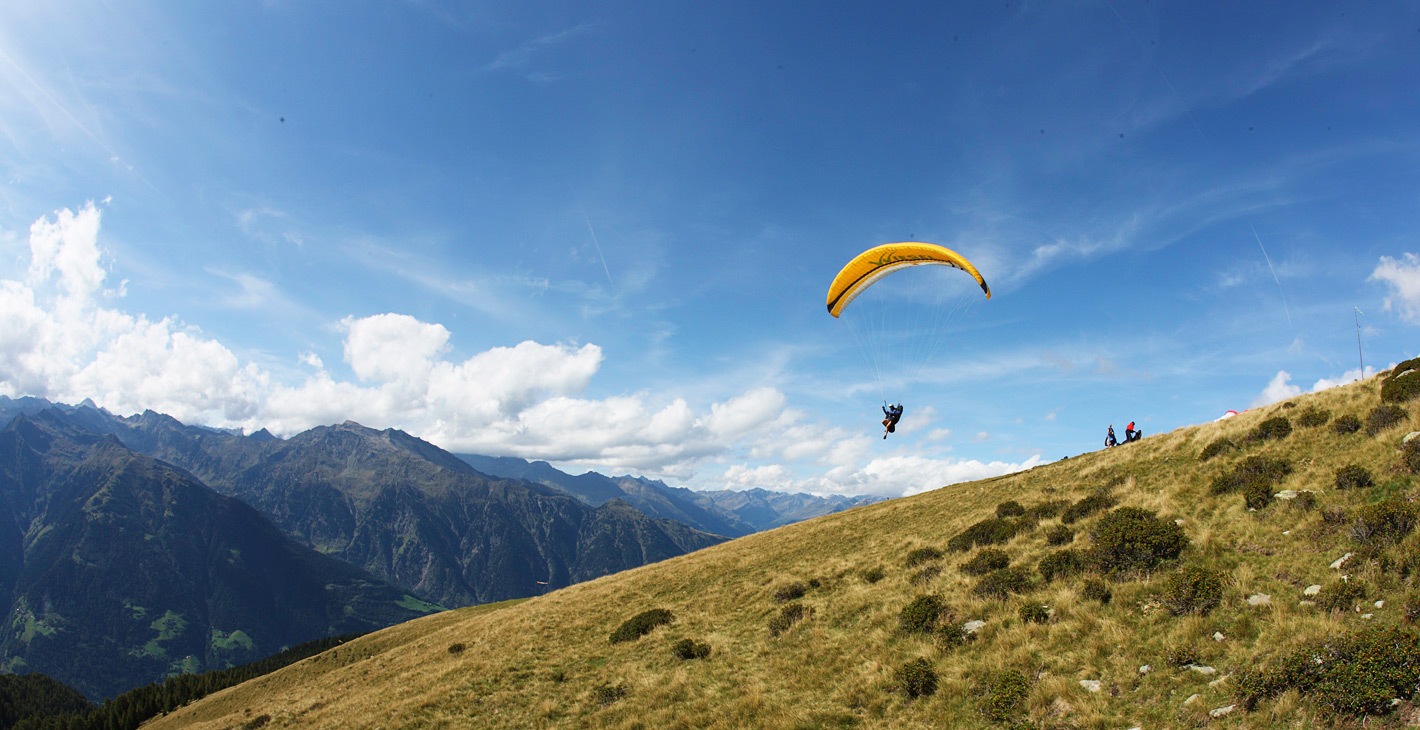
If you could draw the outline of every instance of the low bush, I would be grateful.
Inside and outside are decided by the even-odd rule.
[[[1219,605],[1222,599],[1224,584],[1223,575],[1219,572],[1196,566],[1187,566],[1170,575],[1165,585],[1162,602],[1169,612],[1175,616],[1190,615],[1206,615]]]
[[[636,640],[658,627],[669,623],[674,619],[673,614],[669,610],[657,608],[642,612],[622,623],[610,636],[611,643],[618,643]]]
[[[1383,381],[1380,394],[1382,403],[1402,403],[1420,397],[1420,358],[1404,361],[1397,365]]]
[[[901,610],[899,618],[899,628],[904,633],[930,633],[937,627],[940,620],[949,615],[949,610],[940,597],[933,594],[928,594],[917,597]]]
[[[1385,430],[1399,425],[1408,415],[1405,409],[1395,405],[1383,404],[1373,409],[1367,416],[1365,427],[1367,435],[1374,436]]]
[[[1037,521],[1052,518],[1060,514],[1070,503],[1068,500],[1052,500],[1034,505],[1027,509],[1024,516]]]
[[[874,566],[874,567],[863,570],[861,575],[864,581],[870,584],[876,583],[882,580],[885,576],[885,570],[880,566]]]
[[[1293,689],[1315,702],[1325,712],[1348,716],[1381,715],[1392,711],[1392,698],[1409,698],[1420,679],[1420,636],[1413,628],[1373,627],[1354,634],[1312,641],[1296,646],[1273,662],[1245,671],[1239,679],[1238,693],[1244,707],[1252,710],[1260,700],[1276,696]]]
[[[1021,605],[1018,611],[1019,618],[1024,623],[1033,623],[1040,624],[1047,623],[1051,618],[1049,609],[1046,605],[1036,602],[1028,602]]]
[[[1160,520],[1155,514],[1135,507],[1122,507],[1112,511],[1100,519],[1091,535],[1093,542],[1090,557],[1101,572],[1110,573],[1151,570],[1165,561],[1177,558],[1189,542],[1182,528],[1171,521]]]
[[[975,595],[986,598],[1004,599],[1009,595],[1015,593],[1023,593],[1029,590],[1032,585],[1028,571],[1023,567],[1018,566],[1000,569],[982,576],[973,590]]]
[[[1218,495],[1241,491],[1245,493],[1251,487],[1259,486],[1269,489],[1291,473],[1291,467],[1286,461],[1255,455],[1241,460],[1232,470],[1216,476],[1209,490],[1214,494]]]
[[[906,567],[911,568],[938,559],[942,558],[942,551],[936,548],[928,547],[911,550],[906,557]]]
[[[1081,597],[1103,604],[1109,604],[1112,598],[1112,592],[1107,582],[1098,578],[1087,578],[1081,584],[1079,590]]]
[[[924,585],[932,580],[941,573],[942,569],[940,565],[932,564],[924,567],[914,573],[909,580],[912,585]]]
[[[1024,521],[1014,518],[991,518],[974,524],[948,541],[947,546],[949,550],[956,552],[966,552],[974,547],[1006,543],[1028,524]]]
[[[599,706],[605,707],[618,701],[626,697],[629,692],[624,684],[600,684],[593,689],[592,694],[594,702]]]
[[[995,512],[998,518],[1002,518],[1025,515],[1026,510],[1020,503],[1014,500],[1008,500],[997,505]]]
[[[1365,467],[1355,464],[1349,464],[1338,469],[1335,473],[1335,488],[1339,490],[1368,488],[1374,485],[1373,477]]]
[[[990,675],[980,686],[978,692],[978,705],[982,714],[992,721],[1003,722],[1013,720],[1023,713],[1030,690],[1030,684],[1023,674],[1015,670],[1004,670]]]
[[[711,648],[708,644],[696,642],[689,638],[685,638],[673,643],[671,648],[673,655],[683,660],[689,660],[705,658],[709,656],[711,652]]]
[[[928,660],[920,657],[905,663],[895,671],[896,684],[900,692],[910,699],[932,695],[937,691],[938,679],[937,674]]]
[[[1064,510],[1061,516],[1061,523],[1069,524],[1100,511],[1113,507],[1118,502],[1106,489],[1101,489],[1074,503]]]
[[[802,583],[798,582],[794,582],[780,587],[774,593],[774,600],[778,603],[786,603],[803,597],[807,592],[807,587]]]
[[[1327,410],[1314,407],[1310,407],[1297,414],[1297,422],[1299,426],[1311,428],[1322,426],[1329,422],[1331,413]]]
[[[1088,567],[1089,561],[1085,553],[1075,549],[1068,548],[1051,553],[1040,560],[1037,569],[1044,580],[1048,583],[1053,581],[1057,578],[1066,577],[1080,573]]]
[[[1068,544],[1074,540],[1075,532],[1068,527],[1063,525],[1057,525],[1047,530],[1045,536],[1047,544],[1054,546],[1058,546]]]
[[[1367,595],[1367,587],[1364,581],[1353,579],[1335,580],[1324,587],[1313,599],[1319,608],[1328,611],[1351,611],[1360,602],[1365,600]]]
[[[1362,423],[1358,417],[1350,414],[1339,416],[1333,423],[1333,430],[1339,435],[1345,435],[1357,432],[1362,428]]]
[[[1393,497],[1380,502],[1360,509],[1351,527],[1351,538],[1362,545],[1384,545],[1396,543],[1402,540],[1415,530],[1417,519],[1417,506],[1399,497]]]
[[[1251,510],[1261,510],[1268,506],[1273,498],[1273,492],[1271,486],[1264,484],[1251,484],[1245,488],[1243,493],[1246,507]]]
[[[1276,416],[1265,420],[1251,430],[1247,437],[1249,441],[1257,442],[1284,439],[1292,433],[1292,426],[1290,420],[1282,416]]]
[[[459,654],[466,650],[465,644],[461,643],[455,643],[448,646],[447,650],[449,654]]]
[[[1420,474],[1420,437],[1403,443],[1401,449],[1401,469],[1405,472],[1411,474]]]
[[[783,607],[778,614],[771,619],[768,626],[771,637],[777,637],[787,631],[795,624],[812,616],[813,612],[812,608],[799,603],[792,603]]]
[[[1010,558],[1005,552],[998,549],[984,548],[972,559],[963,563],[959,567],[962,572],[968,575],[978,576],[1010,566]]]
[[[945,620],[940,622],[937,628],[933,633],[938,645],[947,649],[952,649],[963,645],[972,639],[972,635],[967,632],[963,624],[949,620]]]
[[[1182,668],[1199,663],[1199,655],[1196,647],[1190,644],[1182,644],[1171,647],[1167,650],[1164,657],[1165,665],[1175,668]]]
[[[1220,437],[1209,444],[1200,452],[1199,459],[1200,462],[1205,462],[1224,453],[1238,449],[1237,444],[1228,438]]]
[[[1317,498],[1316,493],[1308,490],[1299,492],[1291,502],[1291,507],[1304,511],[1309,511],[1315,508]]]

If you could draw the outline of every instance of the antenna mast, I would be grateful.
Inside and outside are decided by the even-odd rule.
[[[1359,326],[1359,316],[1362,312],[1358,307],[1352,306],[1355,311],[1354,317],[1356,324],[1358,344],[1358,358],[1360,362],[1360,373],[1359,380],[1365,377],[1362,349],[1361,332]]]

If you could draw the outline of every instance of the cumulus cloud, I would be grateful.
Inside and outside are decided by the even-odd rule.
[[[1258,397],[1253,400],[1249,407],[1254,408],[1267,405],[1300,395],[1302,391],[1300,387],[1290,383],[1291,374],[1283,370],[1277,373]]]
[[[1351,383],[1364,378],[1374,375],[1376,371],[1374,367],[1366,367],[1363,375],[1360,367],[1346,371],[1338,377],[1334,378],[1324,378],[1318,379],[1311,389],[1311,392],[1317,392],[1334,387]]]
[[[1412,323],[1420,323],[1420,258],[1412,253],[1405,253],[1400,261],[1383,255],[1368,280],[1379,281],[1388,285],[1391,294],[1385,298],[1384,307],[1386,311],[1396,311],[1403,320]]]
[[[152,409],[191,423],[288,435],[319,425],[352,420],[376,428],[397,427],[451,450],[540,459],[689,480],[700,486],[896,496],[1031,467],[1038,457],[1021,464],[934,459],[923,456],[882,456],[879,436],[810,422],[774,387],[757,387],[696,408],[683,398],[640,392],[597,399],[584,394],[603,363],[602,348],[592,344],[522,342],[509,347],[495,347],[460,360],[451,358],[453,334],[444,326],[394,312],[340,319],[341,354],[354,378],[338,380],[312,350],[294,354],[310,370],[279,379],[199,329],[171,316],[156,320],[115,307],[124,292],[104,290],[108,273],[99,240],[101,212],[91,203],[76,211],[63,210],[33,224],[29,235],[30,264],[22,280],[0,280],[0,395],[37,395],[70,404],[88,398],[121,415]],[[929,429],[938,413],[926,407],[909,411],[903,425],[944,440],[948,429]],[[217,273],[236,281],[247,295],[270,288],[260,277]]]

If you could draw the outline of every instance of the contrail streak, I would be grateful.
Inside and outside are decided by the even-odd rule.
[[[1249,227],[1258,243],[1270,271],[1277,285],[1284,306],[1290,329],[1292,326],[1292,321],[1290,317],[1290,313],[1285,294],[1281,286],[1280,281],[1276,274],[1271,261],[1255,229],[1249,221]]]
[[[600,248],[594,228],[579,200],[579,208],[589,229],[594,245],[609,282],[614,289],[616,286],[609,271],[604,254]]]

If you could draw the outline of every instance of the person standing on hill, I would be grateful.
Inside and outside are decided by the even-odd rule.
[[[1118,442],[1111,423],[1108,428],[1107,435],[1105,441],[1105,445],[1107,448],[1116,446]]]

